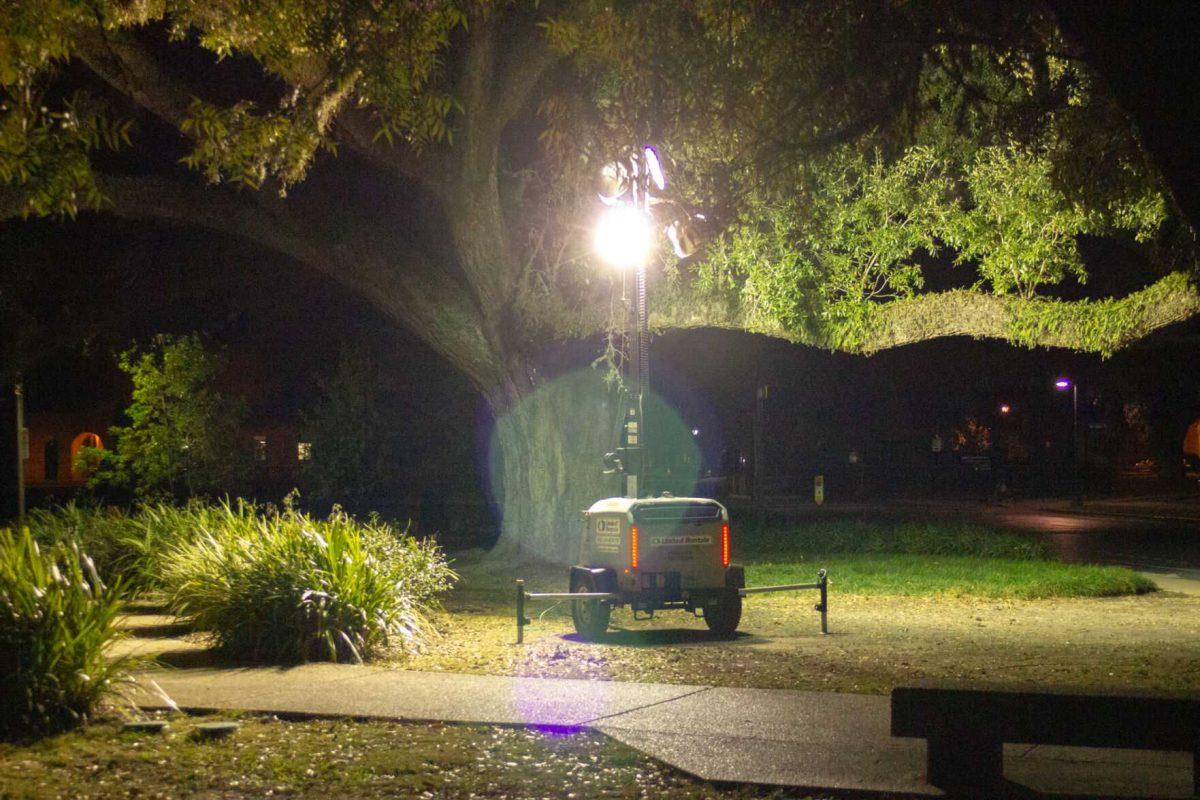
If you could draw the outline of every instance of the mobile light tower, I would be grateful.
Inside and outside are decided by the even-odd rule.
[[[679,609],[702,615],[709,629],[722,638],[734,635],[741,618],[743,596],[753,593],[818,589],[823,634],[826,630],[827,587],[825,570],[819,570],[816,583],[746,588],[744,567],[731,563],[731,531],[728,510],[715,499],[649,495],[643,403],[649,377],[646,290],[646,262],[652,250],[655,226],[662,225],[678,256],[687,257],[696,247],[689,219],[704,219],[701,215],[689,215],[676,204],[653,197],[652,192],[667,188],[657,151],[646,145],[623,162],[610,163],[602,174],[600,198],[607,207],[594,232],[595,249],[608,262],[634,276],[628,379],[630,399],[626,406],[621,447],[604,457],[607,473],[625,472],[625,496],[600,499],[585,511],[579,560],[569,571],[569,592],[526,592],[524,580],[516,580],[517,644],[523,643],[523,627],[532,623],[524,614],[527,600],[570,600],[576,633],[586,640],[598,640],[608,630],[612,608],[626,606],[651,618],[656,610]],[[678,558],[680,546],[689,550],[686,559]]]
[[[621,448],[605,456],[605,462],[610,471],[622,470],[625,475],[625,496],[635,499],[648,491],[646,448],[647,436],[644,414],[644,396],[649,384],[649,343],[646,288],[646,263],[653,249],[655,224],[651,209],[656,200],[651,191],[665,191],[666,183],[658,153],[653,146],[643,146],[625,162],[615,162],[606,166],[601,175],[600,199],[606,207],[595,230],[594,245],[601,257],[624,272],[633,271],[632,323],[630,327],[628,381],[630,397],[623,426]],[[672,223],[666,230],[678,254],[684,255],[679,223]]]

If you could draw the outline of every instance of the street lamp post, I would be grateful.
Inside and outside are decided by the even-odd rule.
[[[1081,460],[1081,445],[1078,421],[1078,384],[1067,377],[1060,377],[1055,382],[1055,388],[1062,392],[1070,391],[1072,398],[1072,435],[1073,471],[1074,493],[1072,505],[1080,508],[1083,504],[1083,486]]]
[[[16,452],[17,495],[18,509],[18,530],[25,526],[26,510],[25,481],[24,473],[25,461],[29,457],[28,432],[25,426],[24,415],[24,403],[23,384],[18,381],[14,386],[17,443]]]

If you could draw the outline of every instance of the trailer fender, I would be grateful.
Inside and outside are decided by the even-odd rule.
[[[745,575],[743,566],[734,564],[727,567],[725,573],[725,588],[733,590],[741,589],[745,587]]]
[[[615,571],[611,569],[598,567],[594,568],[577,565],[570,568],[569,590],[574,591],[576,587],[583,579],[583,575],[589,575],[592,580],[593,591],[600,592],[617,592],[617,579]]]

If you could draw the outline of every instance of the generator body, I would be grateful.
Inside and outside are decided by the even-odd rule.
[[[745,585],[743,567],[731,563],[729,514],[723,504],[707,498],[679,498],[667,496],[655,498],[616,497],[600,500],[585,511],[579,563],[571,569],[570,592],[604,596],[573,601],[573,616],[578,634],[595,639],[605,631],[612,608],[628,605],[636,616],[664,609],[681,609],[702,615],[711,630],[722,635],[733,635],[741,616],[741,596],[739,592]]]

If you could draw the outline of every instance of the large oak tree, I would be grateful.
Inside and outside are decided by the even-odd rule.
[[[333,278],[415,332],[477,385],[498,419],[492,461],[507,543],[570,558],[579,507],[617,487],[600,474],[598,455],[613,444],[620,388],[562,355],[571,339],[598,342],[623,320],[616,283],[589,255],[587,229],[596,211],[590,178],[637,143],[655,141],[670,156],[672,187],[660,211],[680,219],[703,210],[706,243],[695,256],[654,265],[654,327],[723,326],[861,353],[952,334],[1108,353],[1200,310],[1192,283],[1194,203],[1158,138],[1147,151],[1138,132],[1162,120],[1116,80],[1121,47],[1067,3],[833,0],[806,4],[703,0],[634,3],[333,0],[32,0],[0,10],[0,201],[6,216],[100,213],[224,231]],[[1063,299],[1088,276],[1078,243],[1090,237],[1126,246],[1144,287],[1119,298]],[[933,274],[952,276],[945,289],[928,289]]]

